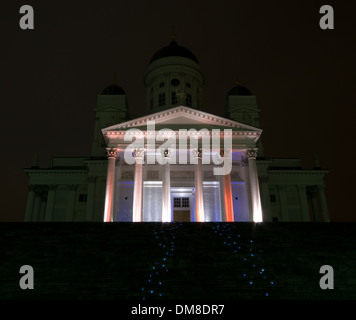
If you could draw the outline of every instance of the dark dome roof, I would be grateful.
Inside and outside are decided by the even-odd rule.
[[[171,41],[170,45],[164,47],[157,51],[153,56],[150,61],[150,63],[161,58],[176,56],[188,58],[198,63],[199,63],[197,59],[193,53],[189,50],[183,47],[178,45],[176,41]]]
[[[248,96],[252,95],[251,91],[245,87],[238,85],[234,87],[228,92],[228,95],[233,95]]]
[[[123,89],[115,84],[113,84],[107,87],[102,91],[102,95],[124,95],[126,94]]]

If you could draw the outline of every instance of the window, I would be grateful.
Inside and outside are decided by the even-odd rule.
[[[185,208],[189,208],[189,198],[185,197],[186,198],[182,198],[182,207]]]
[[[190,82],[187,82],[186,85],[187,88],[190,88],[191,86]]]
[[[178,86],[180,83],[181,82],[177,79],[172,79],[171,81],[171,85],[174,86]]]
[[[150,101],[150,108],[152,111],[153,107],[153,98],[151,98]]]
[[[173,105],[177,104],[178,100],[177,102],[177,96],[176,92],[172,92],[172,105]]]
[[[84,203],[82,202],[87,202],[87,194],[79,194],[78,201],[79,202]]]
[[[181,198],[174,198],[173,200],[174,208],[189,208],[190,206],[189,201],[189,197],[185,197]]]
[[[181,207],[181,198],[174,198],[174,207],[176,208],[179,207],[177,208]]]
[[[164,82],[160,82],[159,85],[160,88],[164,87],[165,83],[164,85]]]
[[[272,222],[278,222],[278,217],[273,217],[272,220]]]
[[[276,197],[276,195],[275,194],[271,194],[270,197],[270,202],[274,203],[277,202]]]
[[[186,106],[188,106],[188,107],[192,106],[192,98],[191,94],[187,94],[186,97]]]
[[[163,93],[161,94],[159,94],[159,106],[164,106],[165,104],[165,94]]]

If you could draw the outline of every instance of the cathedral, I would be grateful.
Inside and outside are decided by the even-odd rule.
[[[311,170],[302,169],[300,159],[264,158],[258,108],[255,95],[248,89],[238,83],[226,93],[226,101],[220,105],[225,111],[224,117],[205,112],[203,102],[204,76],[196,56],[188,49],[179,45],[173,35],[171,42],[153,55],[145,72],[144,81],[146,92],[146,115],[131,119],[125,91],[115,83],[107,87],[98,96],[95,112],[95,122],[91,154],[87,157],[53,158],[51,168],[41,168],[36,165],[24,170],[29,178],[25,221],[94,221],[117,222],[254,222],[329,221],[325,190],[324,177],[328,172],[317,165]]]

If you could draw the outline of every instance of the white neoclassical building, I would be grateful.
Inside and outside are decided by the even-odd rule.
[[[261,134],[261,130],[241,123],[183,106],[178,106],[106,128],[102,130],[107,147],[108,165],[104,216],[106,221],[211,221],[262,221],[262,213],[256,162],[257,152],[256,144]]]
[[[144,77],[146,92],[146,115],[131,120],[125,92],[116,83],[104,89],[98,97],[95,111],[95,124],[92,151],[89,157],[53,158],[51,168],[39,168],[36,164],[25,170],[29,178],[29,188],[25,221],[104,221],[108,222],[191,221],[201,222],[210,221],[329,221],[324,189],[324,176],[328,173],[317,166],[311,170],[301,169],[300,159],[264,159],[261,138],[262,131],[259,127],[259,109],[254,95],[246,88],[238,84],[229,91],[225,103],[220,106],[226,111],[224,117],[204,112],[203,95],[204,77],[197,59],[191,51],[177,44],[173,36],[171,43],[156,52],[150,61]]]

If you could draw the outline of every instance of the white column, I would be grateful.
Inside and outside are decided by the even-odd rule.
[[[88,221],[93,221],[94,200],[95,198],[95,187],[96,177],[92,176],[89,176],[88,179],[88,187],[87,200],[86,209],[85,220]]]
[[[35,193],[34,188],[33,186],[29,186],[28,196],[27,199],[25,215],[25,219],[24,220],[25,222],[32,221],[33,205],[34,207]]]
[[[144,150],[143,148],[139,148],[134,150],[134,156],[136,160],[135,165],[134,185],[133,204],[133,222],[141,222],[142,220],[142,203],[143,179],[142,168],[144,156]]]
[[[45,221],[53,221],[53,215],[55,199],[56,186],[50,184],[48,192],[46,209],[45,216]]]
[[[280,202],[280,210],[281,208],[280,215],[281,221],[286,222],[287,222],[291,219],[289,219],[288,208],[287,198],[286,187],[285,185],[278,185],[279,196]]]
[[[76,189],[76,185],[69,185],[68,188],[68,196],[67,207],[67,211],[65,221],[75,221],[74,213],[75,197]]]
[[[48,194],[44,191],[41,194],[41,203],[40,208],[39,221],[44,221],[45,219],[45,215],[46,211]]]
[[[319,222],[320,220],[318,207],[317,198],[317,191],[315,187],[316,186],[312,186],[308,187],[308,192],[310,197],[312,210],[312,214],[315,222]]]
[[[166,159],[167,163],[163,165],[162,180],[162,222],[171,222],[172,211],[171,208],[171,202],[170,181],[170,166],[169,161],[170,151],[171,150],[167,149],[162,151],[162,157]]]
[[[113,216],[114,191],[115,169],[115,163],[116,159],[119,149],[117,148],[106,148],[106,149],[108,160],[107,176],[106,187],[105,203],[104,212],[104,222],[112,222]]]
[[[310,218],[309,208],[306,191],[306,186],[304,185],[298,185],[299,198],[301,206],[302,214],[302,221],[305,222],[310,222],[311,219]]]
[[[225,210],[225,221],[228,222],[234,222],[234,213],[232,196],[231,179],[230,173],[226,175],[223,175],[224,194]]]
[[[327,203],[325,195],[325,187],[322,185],[320,185],[318,189],[320,202],[322,213],[323,218],[324,222],[328,222],[330,221],[328,211]]]
[[[224,198],[225,200],[224,185],[224,180],[223,175],[221,175],[217,177],[219,177],[220,189],[220,194],[221,212],[221,221],[225,222],[226,220],[226,214],[225,203]]]
[[[312,204],[312,207],[314,218],[316,222],[320,222],[319,213],[317,202],[317,200],[315,196],[312,196],[311,200]]]
[[[39,220],[40,213],[41,199],[40,193],[38,190],[35,195],[35,200],[33,212],[32,219],[32,221],[38,222]]]
[[[231,177],[230,172],[229,174],[223,175],[220,181],[221,184],[222,182],[222,199],[224,211],[222,212],[223,220],[224,221],[229,222],[233,222],[234,220],[234,213],[232,195],[231,181]],[[229,158],[229,154],[230,150],[224,150],[221,154],[221,156],[225,158]],[[227,160],[229,159],[224,159],[224,164]]]
[[[245,190],[247,199],[249,199],[247,202],[247,206],[246,210],[248,210],[248,221],[253,221],[253,214],[252,201],[251,186],[249,174],[248,162],[248,158],[245,156],[241,156],[241,176],[243,180],[245,183]]]
[[[252,148],[254,149],[247,149],[246,154],[248,158],[249,166],[249,171],[251,190],[252,201],[253,213],[253,221],[256,222],[262,222],[263,218],[261,204],[259,186],[258,178],[257,165],[256,167],[257,148]]]
[[[204,204],[203,195],[203,182],[202,161],[202,153],[201,149],[197,150],[194,150],[194,156],[196,157],[197,161],[197,162],[195,170],[195,209],[196,221],[199,222],[204,222],[205,220]]]

